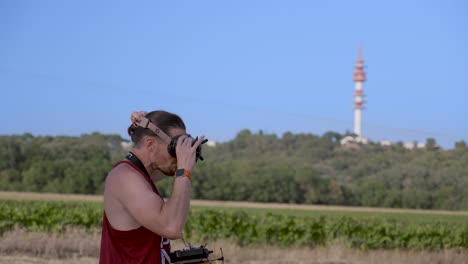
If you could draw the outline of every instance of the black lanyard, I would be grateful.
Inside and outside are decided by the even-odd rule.
[[[126,159],[133,163],[136,167],[140,169],[144,174],[150,178],[150,176],[147,171],[145,167],[138,157],[134,154],[132,152],[128,152]]]
[[[155,191],[161,198],[164,202],[164,199],[160,192],[156,186],[153,182],[145,167],[138,157],[133,153],[132,152],[128,152],[127,156],[126,154],[126,159],[128,160],[143,172],[146,176],[153,186]]]

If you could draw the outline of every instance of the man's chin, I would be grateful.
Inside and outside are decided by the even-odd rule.
[[[175,175],[175,171],[173,170],[169,170],[165,171],[162,171],[165,176],[170,177],[174,176]]]

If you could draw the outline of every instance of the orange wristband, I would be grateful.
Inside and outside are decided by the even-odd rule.
[[[191,176],[191,172],[188,170],[182,169],[178,169],[175,174],[176,177],[179,177],[184,176],[190,179],[190,180],[192,179]]]

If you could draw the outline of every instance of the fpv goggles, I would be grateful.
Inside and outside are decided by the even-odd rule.
[[[177,158],[176,155],[176,147],[179,137],[183,135],[179,135],[172,138],[170,137],[165,133],[158,127],[147,118],[143,116],[140,120],[132,124],[136,127],[141,127],[147,129],[148,129],[154,133],[168,144],[168,148],[167,149],[169,154],[175,158]],[[206,143],[209,139],[204,139],[201,144],[197,147],[196,152],[196,156],[195,160],[197,163],[198,159],[199,159],[203,161],[204,159],[202,156],[202,145]],[[193,139],[190,135],[186,135],[189,136],[192,140],[192,147],[198,139],[198,137],[194,138]]]

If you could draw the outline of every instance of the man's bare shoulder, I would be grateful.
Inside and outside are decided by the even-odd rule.
[[[121,163],[112,169],[107,176],[105,181],[105,185],[106,191],[114,192],[120,192],[125,190],[136,188],[142,191],[141,187],[144,186],[148,189],[151,190],[151,189],[142,175],[127,163]]]

